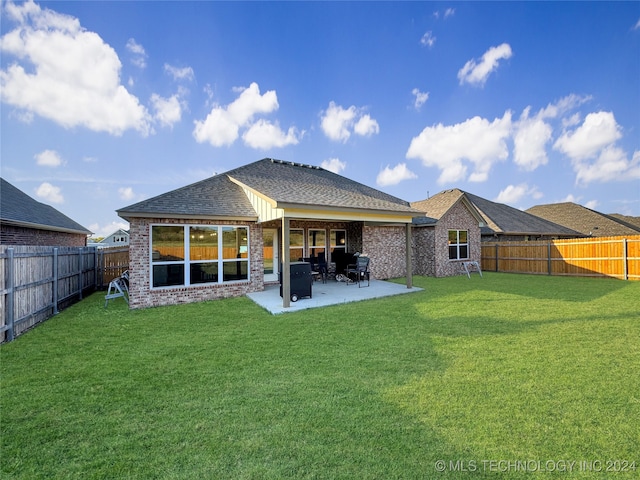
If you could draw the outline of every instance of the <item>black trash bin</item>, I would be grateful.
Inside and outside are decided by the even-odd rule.
[[[312,283],[311,264],[307,262],[292,262],[290,265],[290,298],[292,302],[296,302],[299,298],[306,297],[312,298]],[[280,295],[282,298],[283,294],[282,273],[280,275]],[[281,267],[279,272],[283,272]]]

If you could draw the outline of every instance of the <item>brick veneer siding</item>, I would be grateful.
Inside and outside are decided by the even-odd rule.
[[[143,219],[133,218],[130,222],[129,278],[130,308],[134,309],[158,306],[197,302],[222,298],[240,296],[250,292],[264,290],[264,269],[262,257],[263,243],[262,228],[256,224],[227,221],[215,221],[164,219]],[[249,280],[226,284],[169,287],[158,289],[150,289],[150,224],[203,225],[236,225],[249,227],[249,247],[251,256],[249,260]]]
[[[436,272],[435,241],[435,226],[416,226],[412,228],[412,266],[414,275],[431,276],[435,276]]]
[[[20,245],[43,246],[65,246],[72,247],[85,246],[87,242],[87,235],[36,229],[2,224],[0,227],[0,244],[5,245]]]
[[[370,270],[372,278],[383,279],[396,278],[405,276],[406,272],[406,228],[403,226],[365,226],[363,227],[362,244],[362,253],[370,256]]]
[[[481,241],[480,228],[477,221],[463,203],[459,202],[446,213],[439,221],[435,229],[434,256],[435,254],[435,277],[441,277],[459,275],[464,273],[461,263],[464,260],[450,260],[448,246],[448,230],[468,230],[469,256],[467,260],[480,262],[481,258]]]

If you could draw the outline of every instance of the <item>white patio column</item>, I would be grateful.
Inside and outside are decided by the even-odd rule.
[[[282,256],[281,254],[282,262],[282,271],[281,271],[283,298],[283,308],[290,308],[290,231],[290,221],[288,217],[284,216],[282,218]]]

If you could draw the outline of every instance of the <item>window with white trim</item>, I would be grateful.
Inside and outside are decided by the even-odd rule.
[[[290,229],[289,237],[290,255],[290,262],[300,261],[304,256],[304,229]]]
[[[449,260],[459,260],[468,259],[469,246],[468,241],[468,231],[464,230],[449,230],[448,233]]]
[[[313,257],[318,258],[321,253],[326,260],[326,230],[322,229],[308,229],[308,245],[309,257]]]
[[[151,287],[184,286],[203,284],[217,284],[244,280],[248,280],[249,258],[248,227],[240,226],[194,225],[152,225],[151,230]]]

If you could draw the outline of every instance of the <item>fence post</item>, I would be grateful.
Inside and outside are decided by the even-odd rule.
[[[78,252],[78,278],[79,296],[79,300],[83,300],[83,278],[84,260],[83,249],[81,248]]]
[[[7,342],[14,340],[14,291],[15,287],[14,266],[14,248],[7,248],[7,278],[6,276],[7,286],[6,290],[7,292],[6,315],[5,319],[6,327],[8,328],[7,333]]]
[[[628,245],[626,236],[623,240],[623,263],[624,279],[628,281],[628,264],[627,266],[628,258]]]
[[[53,308],[54,306],[53,314],[55,315],[59,313],[58,310],[58,248],[54,246],[53,253]]]
[[[499,256],[498,258],[499,250],[499,246],[497,242],[495,245],[495,272],[497,272],[499,271],[498,266]]]
[[[548,244],[547,252],[548,258],[548,275],[552,275],[552,270],[551,251],[551,241],[549,241]]]

